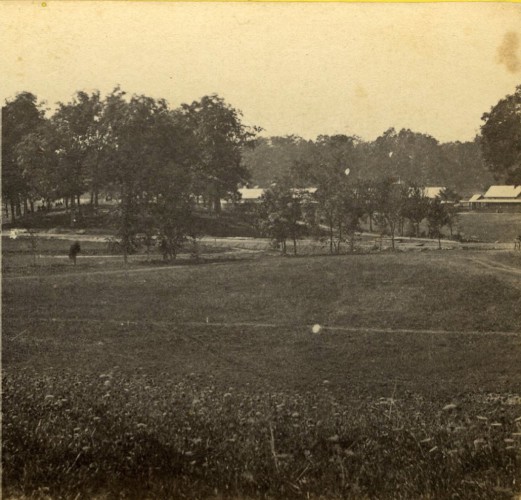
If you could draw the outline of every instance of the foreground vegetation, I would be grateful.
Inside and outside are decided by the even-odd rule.
[[[6,278],[3,297],[3,484],[5,497],[72,498],[512,498],[521,480],[521,366],[517,355],[521,325],[521,291],[508,274],[477,268],[471,259],[484,258],[482,253],[458,252],[413,253],[283,259],[278,258],[178,267],[160,271],[92,273],[87,269],[66,276],[48,275],[38,279]],[[313,323],[327,326],[316,335],[310,330]],[[514,265],[512,255],[502,265]]]
[[[6,415],[4,426],[5,494],[57,498],[181,498],[231,497],[338,498],[448,498],[511,498],[519,480],[521,425],[518,405],[504,405],[505,401],[478,401],[465,395],[457,405],[410,395],[377,398],[373,393],[351,399],[334,395],[326,385],[303,392],[274,390],[262,379],[249,389],[238,389],[201,377],[173,377],[167,372],[154,376],[138,368],[133,375],[114,366],[108,373],[67,373],[39,375],[24,370],[4,377]]]

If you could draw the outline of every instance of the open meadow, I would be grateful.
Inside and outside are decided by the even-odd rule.
[[[27,271],[13,265],[3,278],[3,492],[5,498],[508,498],[521,494],[521,258],[517,253],[455,250],[285,258],[257,252],[232,261],[202,260],[196,265],[151,265],[132,261],[127,268],[80,265],[55,274],[42,264]],[[3,265],[18,257],[6,252]]]

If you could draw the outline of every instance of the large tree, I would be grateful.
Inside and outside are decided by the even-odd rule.
[[[104,139],[105,156],[108,169],[107,178],[117,192],[120,200],[119,209],[119,235],[121,239],[125,261],[129,251],[132,249],[135,235],[139,230],[141,209],[148,203],[151,194],[150,183],[154,178],[156,167],[169,161],[169,150],[163,147],[164,134],[161,129],[164,124],[168,122],[170,113],[164,100],[157,101],[149,97],[135,95],[128,99],[123,91],[117,87],[106,99],[100,126]]]
[[[420,232],[420,224],[427,215],[429,207],[429,199],[425,196],[425,188],[412,184],[408,188],[407,196],[404,196],[402,209],[401,212],[402,216],[409,220],[413,224],[415,232],[415,236],[419,238]]]
[[[313,143],[295,135],[283,136],[285,137],[277,136],[266,138],[260,137],[255,140],[255,148],[247,147],[243,149],[243,160],[245,165],[251,174],[251,184],[267,188],[277,179],[281,179],[290,175],[295,164],[301,162],[312,154]],[[298,184],[298,179],[294,178],[296,184]]]
[[[396,232],[403,218],[403,210],[405,201],[408,197],[408,185],[397,182],[392,178],[387,178],[375,184],[377,213],[376,211],[376,221],[381,228],[387,228],[391,237],[392,250],[395,250],[395,238]]]
[[[79,204],[79,198],[86,190],[91,190],[91,204],[97,204],[99,192],[102,182],[101,156],[104,148],[103,137],[99,125],[103,109],[103,105],[98,90],[90,95],[81,91],[76,93],[72,101],[65,104],[60,102],[58,108],[52,119],[58,133],[61,142],[60,155],[60,163],[63,179],[63,189],[65,197],[70,197],[73,204],[75,197]]]
[[[182,111],[194,134],[199,152],[199,156],[193,166],[194,180],[194,186],[197,195],[202,195],[211,205],[216,212],[220,211],[221,199],[235,195],[239,184],[247,182],[249,174],[242,161],[242,152],[244,147],[253,146],[256,133],[260,130],[256,127],[248,127],[243,124],[241,112],[228,104],[219,95],[210,95],[192,103],[182,105]]]
[[[430,201],[429,208],[427,214],[427,219],[430,236],[438,239],[438,248],[441,249],[441,237],[443,236],[441,230],[444,226],[451,223],[451,219],[446,204],[443,204],[439,198]]]
[[[26,202],[30,189],[26,178],[23,173],[23,169],[18,162],[16,148],[28,134],[35,132],[44,120],[44,113],[41,106],[37,102],[37,97],[29,92],[20,92],[12,101],[7,101],[2,111],[2,196],[5,202],[9,201],[11,208],[11,215],[14,220],[15,213],[21,214],[20,204]]]
[[[483,154],[487,165],[496,178],[517,185],[521,184],[521,85],[519,85],[513,94],[501,99],[489,112],[484,114],[482,118],[484,122],[481,128],[482,134],[482,144]]]
[[[48,205],[62,194],[60,190],[63,184],[63,180],[59,166],[59,142],[56,130],[52,123],[47,120],[39,125],[35,130],[25,135],[16,146],[15,150],[16,160],[26,184],[27,196],[31,205],[31,210],[34,211],[34,201],[40,199],[45,201]]]
[[[428,135],[414,132],[408,129],[403,129],[398,132],[392,127],[375,140],[372,146],[369,159],[369,172],[371,176],[380,178],[393,177],[426,185],[431,185],[439,183],[442,177],[441,172],[442,165],[440,148],[437,140]]]

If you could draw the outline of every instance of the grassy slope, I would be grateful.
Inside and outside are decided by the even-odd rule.
[[[477,272],[466,262],[472,253],[432,253],[371,255],[286,259],[268,258],[261,260],[179,268],[147,274],[79,275],[63,279],[50,277],[38,286],[30,281],[9,281],[4,287],[4,312],[9,315],[26,316],[37,307],[50,317],[107,318],[170,321],[217,321],[270,322],[297,326],[313,323],[354,326],[459,330],[521,330],[521,317],[511,312],[521,309],[521,292],[489,273]],[[20,302],[20,296],[32,299]]]
[[[53,494],[65,496],[126,493],[129,498],[205,497],[213,495],[291,497],[408,497],[457,495],[461,498],[508,498],[515,477],[519,483],[519,447],[513,432],[521,432],[519,405],[499,404],[521,390],[518,336],[325,330],[324,335],[313,335],[307,326],[312,323],[357,327],[521,331],[521,291],[488,272],[474,272],[466,253],[433,253],[320,258],[277,259],[175,268],[148,273],[43,277],[39,280],[5,280],[3,300],[4,428],[4,484],[10,492],[33,493],[38,487],[48,486]],[[181,322],[272,322],[280,327],[182,325]],[[34,318],[84,319],[88,321],[39,321]],[[458,404],[457,410],[441,411],[452,400]]]

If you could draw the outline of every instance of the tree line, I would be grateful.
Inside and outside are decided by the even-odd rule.
[[[4,204],[13,219],[22,213],[34,211],[35,200],[43,200],[48,205],[59,198],[64,200],[65,208],[81,211],[81,195],[90,192],[90,206],[98,207],[100,193],[112,195],[117,201],[116,216],[119,236],[125,256],[132,248],[136,233],[143,233],[147,239],[159,236],[165,256],[174,257],[180,245],[194,234],[194,206],[198,201],[217,213],[221,208],[221,199],[238,200],[238,187],[257,183],[270,187],[265,193],[257,215],[258,226],[286,249],[286,240],[292,240],[295,252],[297,239],[305,232],[315,233],[327,231],[332,254],[345,241],[351,246],[362,219],[367,219],[371,232],[375,223],[388,232],[394,245],[394,234],[403,234],[403,222],[409,220],[417,235],[422,220],[427,220],[430,234],[439,237],[441,227],[452,224],[454,216],[447,201],[458,199],[454,190],[497,179],[521,184],[521,115],[521,89],[519,85],[513,95],[507,96],[483,116],[481,135],[472,142],[440,144],[432,137],[407,130],[390,129],[371,143],[344,135],[320,136],[314,141],[306,141],[296,136],[264,138],[258,136],[261,128],[244,126],[241,113],[216,94],[171,110],[166,101],[141,95],[128,95],[118,87],[102,99],[99,92],[77,92],[69,103],[59,103],[53,114],[47,117],[43,104],[30,92],[20,92],[2,108],[2,195]],[[434,184],[450,186],[443,192],[444,200],[427,201],[422,186]],[[317,188],[313,196],[303,189],[310,186]]]
[[[484,189],[495,180],[488,169],[482,153],[482,138],[478,135],[473,141],[440,143],[433,137],[406,129],[398,131],[392,128],[373,141],[364,141],[355,136],[337,135],[322,135],[313,140],[306,140],[298,136],[258,138],[254,149],[245,152],[245,163],[251,172],[253,185],[268,187],[273,180],[290,174],[295,163],[307,162],[315,168],[323,162],[325,157],[334,158],[351,168],[352,175],[364,179],[384,178],[389,176],[405,179],[412,179],[419,184],[430,186],[445,186],[465,195]]]
[[[432,199],[427,197],[424,188],[414,184],[402,182],[392,178],[364,181],[349,179],[344,172],[332,172],[330,176],[324,176],[318,184],[316,191],[294,188],[290,177],[276,183],[265,191],[256,210],[259,226],[262,232],[271,239],[283,254],[287,254],[287,242],[291,241],[294,255],[296,255],[298,246],[297,241],[305,235],[328,242],[329,252],[333,254],[341,253],[341,246],[345,244],[352,253],[355,249],[356,233],[362,232],[362,221],[368,222],[370,232],[377,227],[381,235],[387,234],[391,240],[391,248],[395,250],[395,239],[397,235],[404,236],[406,220],[411,224],[407,236],[420,236],[420,224],[425,220],[427,224],[429,237],[438,239],[438,245],[441,249],[442,228],[446,226],[450,228],[451,233],[458,214],[453,203],[453,193],[448,190],[442,191],[439,197]]]

